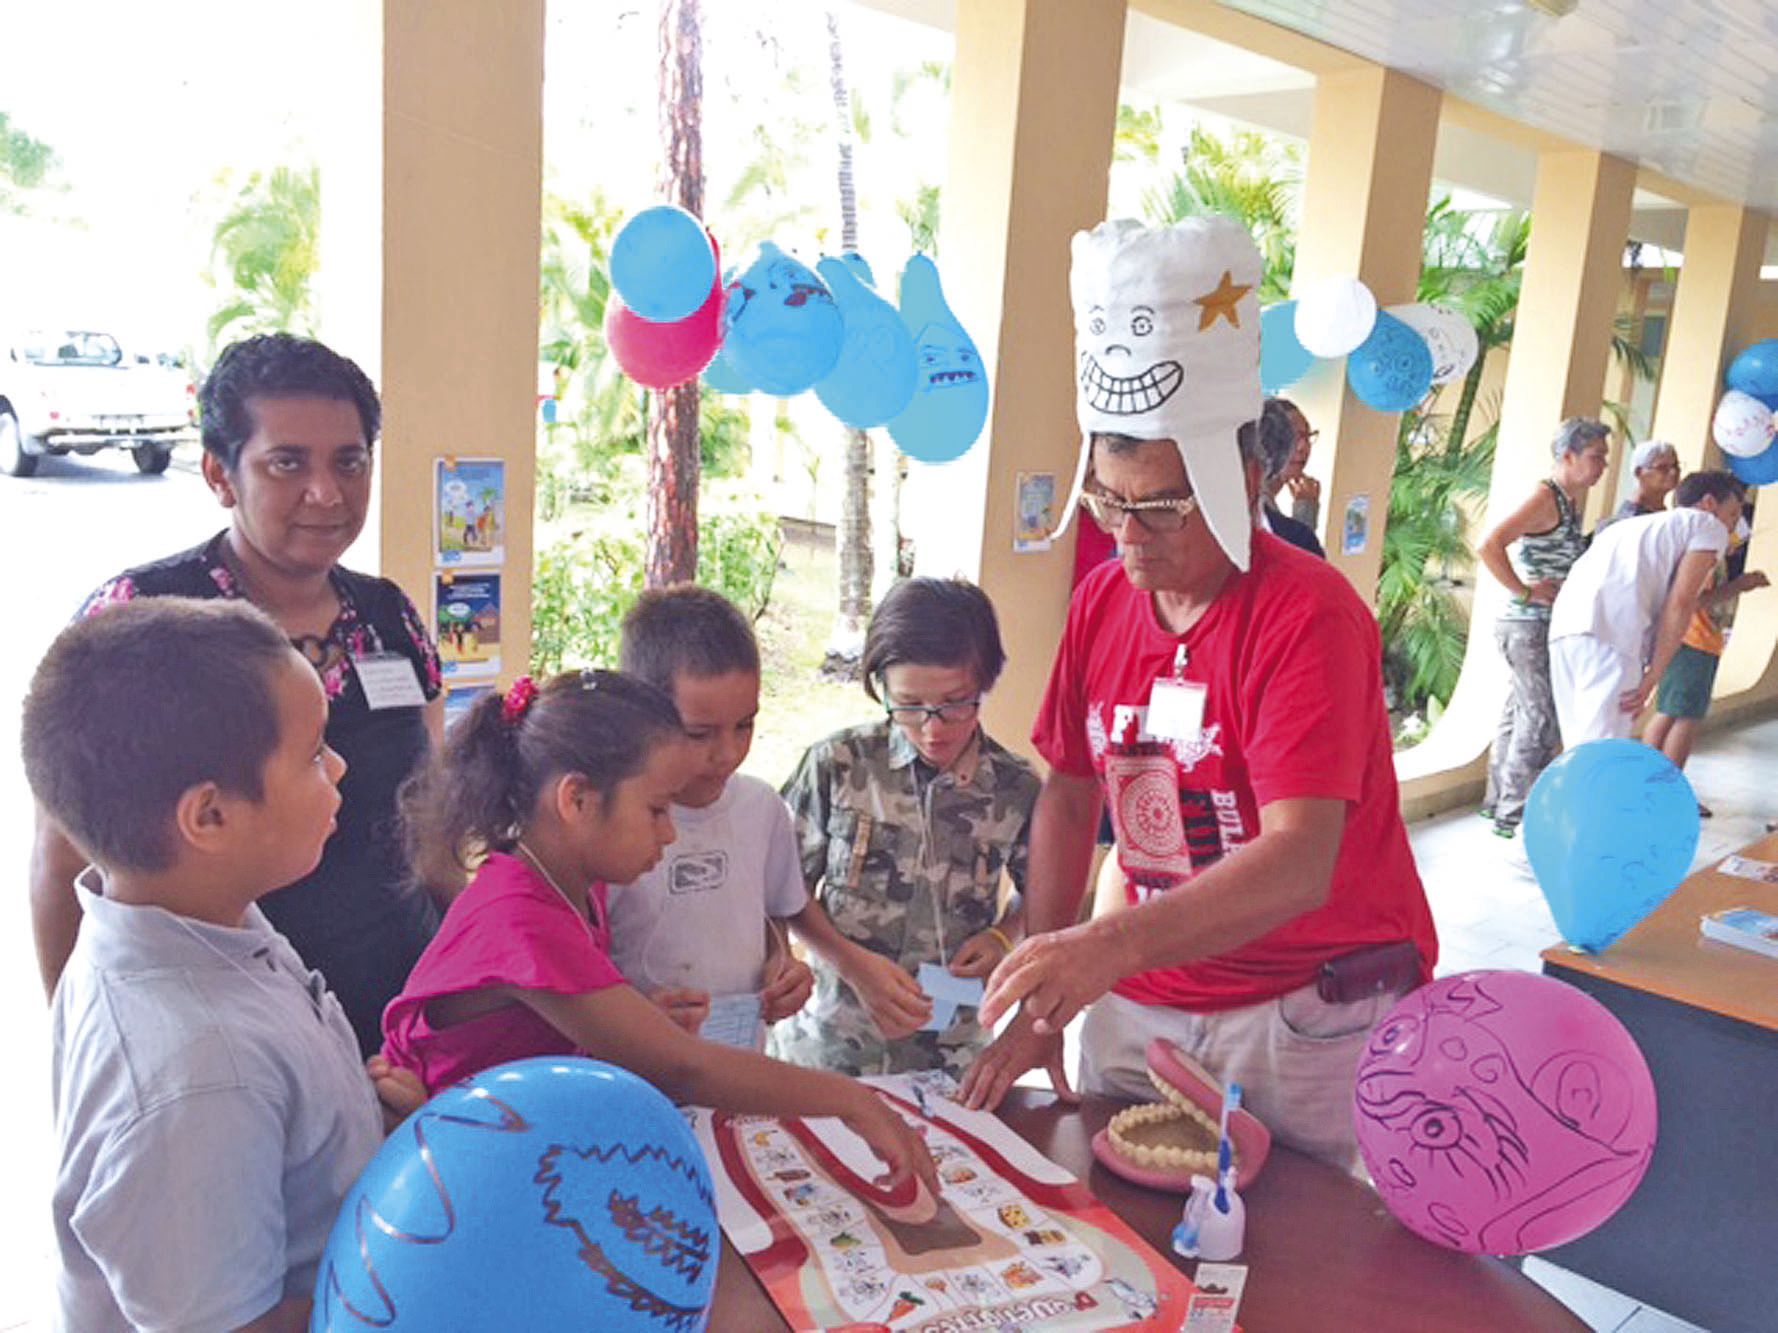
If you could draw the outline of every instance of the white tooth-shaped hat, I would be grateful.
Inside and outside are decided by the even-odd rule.
[[[1175,441],[1201,510],[1215,539],[1239,570],[1249,567],[1251,512],[1237,438],[1238,428],[1260,415],[1258,290],[1263,262],[1246,229],[1232,219],[1209,216],[1158,228],[1127,220],[1107,222],[1073,237],[1071,285],[1077,348],[1077,412],[1084,443],[1066,516],[1076,507],[1090,458],[1090,438],[1095,432]]]

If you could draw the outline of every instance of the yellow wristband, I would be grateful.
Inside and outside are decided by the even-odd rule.
[[[993,936],[1002,946],[1004,953],[1009,954],[1014,950],[1014,942],[1002,931],[998,927],[990,926],[984,932]]]

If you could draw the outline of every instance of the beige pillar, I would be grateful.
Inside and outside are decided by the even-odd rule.
[[[1124,0],[960,0],[956,11],[950,155],[945,186],[941,272],[950,304],[977,343],[991,377],[993,400],[986,434],[962,460],[937,467],[912,464],[904,508],[914,527],[920,573],[962,572],[978,579],[997,607],[1010,663],[985,713],[987,727],[1001,742],[1024,750],[1066,613],[1072,563],[1072,535],[1042,554],[1013,552],[1016,473],[1041,470],[1053,474],[1061,506],[1078,456],[1079,435],[1074,412],[1073,331],[1067,284],[1070,237],[1105,218],[1125,15]]]
[[[1674,443],[1684,472],[1721,458],[1710,441],[1710,427],[1727,361],[1747,341],[1755,312],[1760,267],[1770,223],[1767,215],[1739,205],[1694,205],[1687,213],[1684,252],[1662,364],[1653,436]]]
[[[1562,148],[1541,152],[1533,201],[1531,237],[1516,314],[1487,513],[1475,530],[1477,537],[1520,504],[1551,467],[1550,441],[1560,420],[1573,415],[1595,416],[1600,412],[1612,326],[1622,286],[1622,252],[1628,230],[1635,174],[1630,163],[1592,150]],[[1420,815],[1480,792],[1485,753],[1492,740],[1508,681],[1494,641],[1493,625],[1505,597],[1504,590],[1479,566],[1471,627],[1459,686],[1432,737],[1397,760],[1405,801]],[[1441,772],[1469,765],[1470,782],[1462,787],[1449,787]],[[1425,788],[1438,786],[1438,804],[1419,804]]]
[[[431,617],[433,460],[442,455],[493,456],[506,459],[506,555],[502,581],[502,655],[507,679],[523,670],[529,657],[541,190],[544,0],[384,0],[382,387],[386,425],[382,455],[382,572],[399,583]]]
[[[1370,288],[1381,307],[1416,299],[1422,237],[1441,102],[1439,90],[1393,70],[1375,66],[1323,74],[1317,82],[1293,285],[1297,295],[1328,276],[1356,276]],[[1400,414],[1377,412],[1352,395],[1342,375],[1323,372],[1286,394],[1300,405],[1320,434],[1309,470],[1322,482],[1321,533],[1330,558],[1369,602],[1378,576]],[[1368,534],[1362,548],[1348,555],[1341,548],[1342,521],[1350,501],[1362,495],[1368,511]]]

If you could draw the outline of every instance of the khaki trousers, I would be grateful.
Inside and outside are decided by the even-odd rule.
[[[1237,1009],[1201,1014],[1166,1006],[1140,1004],[1109,993],[1090,1007],[1082,1028],[1080,1083],[1082,1090],[1137,1101],[1153,1101],[1157,1097],[1147,1074],[1145,1051],[1151,1038],[1167,1037],[1222,1082],[1237,1081],[1243,1085],[1243,1104],[1267,1127],[1275,1140],[1364,1179],[1354,1132],[1354,1091],[1356,1070],[1371,1029],[1399,997],[1388,993],[1341,1005],[1323,1001],[1312,984],[1280,997]]]

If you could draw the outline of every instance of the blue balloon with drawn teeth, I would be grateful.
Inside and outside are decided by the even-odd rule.
[[[898,447],[911,458],[932,464],[956,460],[972,446],[984,428],[990,403],[987,370],[975,345],[946,302],[936,265],[925,255],[911,257],[901,278],[900,303],[901,316],[914,341],[918,357],[916,388],[910,405],[890,422],[887,428]]]

